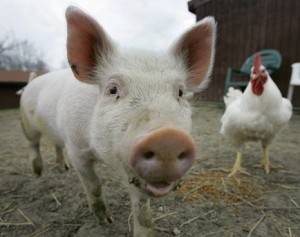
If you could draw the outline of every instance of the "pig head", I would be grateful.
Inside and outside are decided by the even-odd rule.
[[[90,209],[100,221],[114,222],[101,190],[101,181],[94,169],[94,160],[100,160],[112,168],[128,188],[132,205],[134,225],[134,236],[153,236],[151,216],[148,197],[165,196],[173,189],[175,184],[191,167],[196,156],[195,144],[190,136],[191,126],[191,108],[185,96],[188,92],[197,92],[206,84],[211,72],[214,58],[215,22],[212,17],[207,17],[188,30],[164,53],[119,48],[95,20],[76,7],[69,7],[66,12],[67,28],[68,33],[67,44],[68,59],[72,73],[69,69],[49,74],[33,80],[25,89],[21,99],[21,115],[24,132],[30,143],[30,157],[35,172],[41,175],[42,163],[39,148],[39,138],[43,134],[53,141],[58,150],[64,148],[86,191]]]

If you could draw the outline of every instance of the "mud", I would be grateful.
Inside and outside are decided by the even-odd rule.
[[[193,133],[197,146],[197,160],[192,170],[184,177],[176,191],[164,198],[152,200],[152,208],[155,236],[163,237],[176,236],[278,236],[291,237],[300,235],[300,112],[295,112],[289,124],[276,138],[270,147],[270,157],[272,162],[277,165],[281,165],[282,169],[274,170],[267,176],[262,169],[253,167],[262,159],[262,151],[260,145],[255,143],[248,143],[244,155],[243,165],[251,175],[240,175],[230,178],[220,168],[231,168],[235,159],[235,150],[222,137],[219,133],[220,125],[219,121],[223,111],[221,105],[208,102],[196,104],[193,116]],[[66,171],[54,162],[54,147],[44,139],[41,146],[44,163],[44,171],[42,177],[36,178],[32,173],[31,166],[28,161],[28,152],[26,148],[26,140],[21,131],[19,110],[0,110],[0,236],[11,237],[34,237],[38,236],[53,237],[68,236],[85,237],[93,236],[112,237],[132,237],[129,198],[125,189],[108,168],[102,169],[98,165],[97,170],[103,173],[104,189],[108,203],[114,217],[115,223],[99,225],[89,211],[85,194],[77,176],[72,168]]]

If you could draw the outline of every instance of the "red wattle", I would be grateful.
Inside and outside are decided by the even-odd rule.
[[[264,82],[263,82],[259,80],[256,80],[252,81],[252,90],[255,95],[259,96],[263,93],[264,89]]]

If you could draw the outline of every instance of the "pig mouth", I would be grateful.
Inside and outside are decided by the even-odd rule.
[[[173,190],[175,186],[175,182],[157,181],[148,181],[140,179],[140,178],[135,177],[131,179],[130,183],[143,190],[150,196],[159,197],[167,195],[169,192]]]
[[[170,183],[163,181],[159,181],[161,182],[146,182],[145,185],[146,190],[153,195],[157,197],[166,195],[167,194],[174,188],[174,183]]]

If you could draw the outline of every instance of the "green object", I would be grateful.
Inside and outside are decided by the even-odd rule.
[[[225,83],[224,94],[225,96],[228,90],[230,86],[231,87],[238,88],[236,87],[242,88],[247,86],[249,82],[249,78],[253,64],[254,58],[256,53],[252,54],[254,55],[252,55],[248,58],[246,60],[243,64],[240,69],[230,68],[227,69],[226,79]],[[282,60],[281,54],[276,50],[270,49],[266,49],[268,50],[262,50],[258,52],[257,53],[259,53],[261,57],[262,63],[265,67],[271,76],[272,73],[280,68]],[[235,74],[244,75],[248,76],[248,80],[246,81],[233,81]]]

